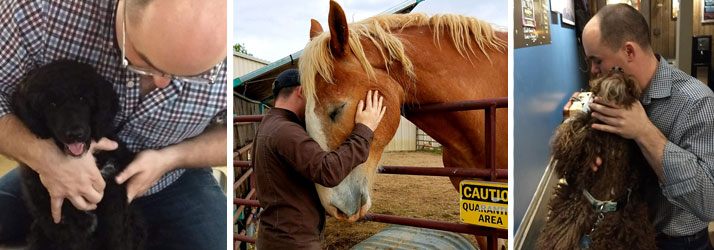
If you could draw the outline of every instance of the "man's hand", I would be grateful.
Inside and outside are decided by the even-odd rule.
[[[367,94],[366,99],[366,107],[362,99],[358,104],[357,111],[355,117],[355,123],[361,123],[367,126],[373,131],[375,131],[384,115],[386,111],[386,107],[383,107],[383,97],[378,95],[380,94],[375,89],[374,94],[371,89]]]
[[[618,105],[613,102],[607,103],[596,97],[594,101],[590,106],[593,111],[591,116],[603,122],[605,124],[593,124],[592,127],[594,129],[619,135],[627,139],[632,139],[636,142],[650,166],[657,176],[660,181],[664,180],[662,162],[663,152],[667,142],[667,138],[662,133],[649,119],[642,105],[639,101],[635,102],[630,109],[625,108]],[[602,163],[601,157],[597,157],[594,164],[591,167],[595,172]]]
[[[119,174],[115,178],[116,182],[120,185],[128,181],[126,186],[128,199],[130,203],[135,197],[143,194],[163,176],[167,172],[172,169],[173,164],[172,157],[164,154],[167,151],[155,150],[145,150],[140,152],[132,162]]]
[[[635,139],[641,136],[643,124],[651,123],[639,101],[635,102],[629,110],[613,102],[607,103],[600,98],[595,96],[594,103],[590,104],[590,107],[593,111],[591,116],[603,122],[605,124],[600,124],[596,123],[592,125],[593,129],[616,134],[628,139]],[[602,163],[602,159],[597,156],[595,162],[591,163],[590,167],[593,172],[597,172]]]
[[[605,124],[593,124],[592,127],[594,129],[619,135],[624,138],[638,140],[649,133],[654,126],[650,121],[641,103],[637,101],[628,109],[621,106],[613,102],[607,103],[597,96],[594,103],[590,104],[590,107],[593,111],[591,116],[603,122]]]
[[[79,157],[75,157],[67,156],[62,152],[51,142],[48,144],[55,150],[45,150],[45,157],[41,158],[37,164],[45,167],[39,168],[38,174],[42,183],[49,192],[51,203],[51,214],[55,223],[61,222],[61,209],[65,198],[69,200],[78,210],[93,210],[102,199],[105,183],[96,165],[95,159],[92,153],[96,151],[110,151],[117,148],[117,143],[106,138],[102,138],[97,142],[92,142],[87,153]]]

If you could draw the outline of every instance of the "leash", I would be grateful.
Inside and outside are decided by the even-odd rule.
[[[604,214],[609,212],[613,212],[623,208],[628,202],[630,198],[631,192],[631,188],[627,188],[627,194],[614,201],[601,201],[594,198],[588,191],[584,189],[582,190],[583,194],[590,203],[595,213],[598,213],[597,218],[590,231],[583,236],[580,241],[580,247],[583,249],[588,249],[592,241],[590,234],[592,234],[604,218]]]

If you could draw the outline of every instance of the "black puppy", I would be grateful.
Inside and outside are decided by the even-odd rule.
[[[12,105],[17,115],[32,133],[43,139],[53,139],[59,148],[68,155],[76,158],[88,152],[91,141],[105,137],[119,142],[118,150],[95,153],[96,163],[106,183],[103,198],[95,211],[79,211],[68,201],[63,202],[61,223],[54,224],[51,214],[49,193],[41,182],[38,174],[26,165],[21,164],[20,171],[24,197],[33,221],[29,238],[30,249],[60,249],[64,250],[103,249],[142,249],[146,235],[146,230],[138,214],[138,209],[127,202],[126,187],[116,183],[114,177],[130,163],[134,156],[118,139],[111,124],[118,109],[118,99],[111,85],[95,72],[91,66],[73,61],[57,61],[33,70],[18,86],[12,98]]]

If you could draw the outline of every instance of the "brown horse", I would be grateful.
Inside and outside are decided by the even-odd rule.
[[[328,188],[316,185],[322,204],[331,216],[353,222],[365,214],[371,205],[370,191],[383,150],[397,130],[401,108],[433,103],[463,101],[507,96],[507,33],[494,31],[490,24],[473,18],[457,15],[436,15],[429,17],[424,14],[381,15],[348,25],[343,11],[337,3],[330,1],[329,32],[324,32],[318,22],[313,19],[310,34],[311,40],[304,50],[299,63],[299,67],[304,93],[307,99],[306,120],[308,133],[326,150],[333,150],[348,137],[354,127],[354,117],[359,100],[364,99],[368,90],[378,90],[383,97],[387,112],[375,133],[368,160],[356,168],[338,187]],[[410,115],[406,117],[443,145],[443,162],[446,167],[473,168],[485,168],[483,111],[454,112]],[[497,116],[496,167],[507,168],[507,110],[499,110]],[[452,177],[452,183],[457,186],[461,179]]]

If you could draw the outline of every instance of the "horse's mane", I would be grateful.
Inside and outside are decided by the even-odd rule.
[[[443,33],[449,32],[455,47],[461,55],[470,59],[469,53],[476,55],[472,41],[476,43],[483,54],[491,61],[485,48],[490,48],[502,52],[507,49],[507,42],[495,36],[495,32],[490,23],[471,17],[449,14],[438,14],[430,17],[423,13],[415,13],[411,14],[388,14],[375,16],[359,22],[349,24],[349,46],[351,50],[361,64],[370,79],[376,79],[374,70],[366,57],[360,38],[367,38],[378,48],[388,69],[395,61],[401,63],[405,74],[411,78],[415,78],[412,62],[405,53],[403,42],[396,36],[391,33],[392,29],[403,29],[408,27],[429,25],[433,30],[435,44],[440,47],[439,37]],[[330,49],[330,32],[323,32],[311,40],[303,51],[299,62],[300,80],[306,97],[316,97],[315,88],[315,80],[317,73],[329,83],[333,83],[332,69],[334,59]]]

